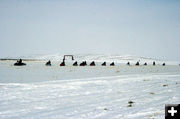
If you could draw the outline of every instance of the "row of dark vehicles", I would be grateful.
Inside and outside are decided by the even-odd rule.
[[[78,63],[76,60],[73,64],[73,66],[87,66],[87,62],[85,61],[84,61],[79,64]],[[24,62],[23,64],[22,59],[19,60],[18,59],[16,63],[14,63],[14,66],[23,66],[27,64],[25,63]],[[60,63],[60,66],[66,66],[65,60],[62,60],[64,61]],[[91,66],[96,66],[95,61],[93,61],[88,65]],[[48,63],[47,61],[45,65],[47,66],[51,66],[51,62],[49,59]],[[107,66],[106,62],[104,62],[100,65],[103,66]],[[111,65],[109,66],[115,66],[115,63],[113,62],[109,64]],[[134,65],[139,66],[140,65],[139,61]],[[154,61],[152,65],[155,66],[156,64]],[[126,64],[130,66],[130,62],[126,62],[128,63]],[[142,64],[145,66],[148,64],[146,63]],[[162,66],[165,66],[165,63],[163,63]]]
[[[74,56],[72,55],[64,55],[63,60],[64,61],[60,63],[60,66],[66,66],[65,59],[66,61],[66,57],[71,57],[72,59],[73,60],[74,60]],[[78,65],[78,62],[77,61],[73,63],[73,66],[83,66],[87,66],[87,62],[85,61],[82,62]],[[22,66],[27,65],[21,61],[23,60],[21,58],[20,60],[16,60],[18,61],[13,65],[16,66]],[[88,65],[91,66],[96,66],[95,61],[93,61]],[[45,65],[47,66],[51,66],[51,62],[49,59],[48,63],[47,61]],[[104,62],[100,65],[104,66],[108,66],[106,64],[106,62]],[[111,65],[109,66],[115,66],[115,63],[113,62],[109,64]],[[139,61],[134,65],[139,66],[140,65]],[[155,66],[156,65],[155,60],[152,65]],[[127,62],[127,65],[130,65],[130,62]],[[145,62],[144,65],[145,66],[148,64]],[[165,66],[165,63],[163,63],[162,66]]]

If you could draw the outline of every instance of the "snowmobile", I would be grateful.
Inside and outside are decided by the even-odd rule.
[[[47,66],[51,66],[51,61],[49,60],[45,65]]]
[[[14,62],[14,66],[22,66],[27,65],[21,61],[23,60],[22,59],[18,60],[15,64]]]
[[[73,66],[78,66],[78,65],[77,61],[73,63]]]
[[[95,62],[93,60],[90,64],[90,66],[95,66]]]
[[[113,62],[109,65],[111,66],[115,66],[114,62]]]
[[[106,66],[106,62],[105,62],[101,64],[103,65],[101,66]]]

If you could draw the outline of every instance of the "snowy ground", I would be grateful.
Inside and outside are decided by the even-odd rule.
[[[47,67],[44,65],[45,61],[27,61],[27,66],[19,67],[13,67],[13,61],[0,61],[0,119],[36,119],[40,118],[47,119],[164,119],[164,108],[165,104],[174,103],[180,103],[180,65],[168,65],[164,67],[160,65],[154,66],[149,65],[147,66],[132,66],[120,65],[113,67],[108,66],[106,67],[99,66],[93,67],[88,66],[84,67],[74,67],[69,65],[65,67],[59,67],[59,61],[54,61],[52,67]],[[133,101],[132,107],[127,106],[129,101]]]

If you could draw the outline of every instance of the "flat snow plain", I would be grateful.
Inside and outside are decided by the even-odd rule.
[[[147,66],[132,66],[120,65],[112,67],[108,66],[104,67],[100,66],[90,67],[91,66],[81,67],[76,67],[70,66],[62,67],[58,66],[60,62],[54,62],[50,68],[44,65],[45,61],[27,61],[27,66],[17,67],[13,66],[14,61],[0,61],[0,119],[164,119],[164,112],[165,104],[180,103],[180,65],[168,65],[164,67],[160,65],[154,66],[149,65]],[[128,105],[129,100],[134,102],[130,108]]]

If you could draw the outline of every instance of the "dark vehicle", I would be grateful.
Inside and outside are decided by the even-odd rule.
[[[51,61],[49,60],[45,65],[47,66],[51,66]]]
[[[78,65],[77,61],[73,63],[73,66],[78,66]]]
[[[64,61],[59,65],[61,66],[65,66],[65,62]]]
[[[95,66],[95,62],[93,60],[90,64],[90,66]]]
[[[109,65],[111,66],[115,66],[114,62],[113,62]]]
[[[21,61],[23,60],[21,58],[19,61],[18,59],[16,63],[14,63],[14,66],[22,66],[27,65]]]
[[[106,62],[105,62],[101,64],[103,65],[101,66],[106,66]]]
[[[139,66],[139,62],[138,62],[134,65]]]
[[[84,62],[80,63],[80,66],[86,66],[87,65],[86,61],[82,61]]]

